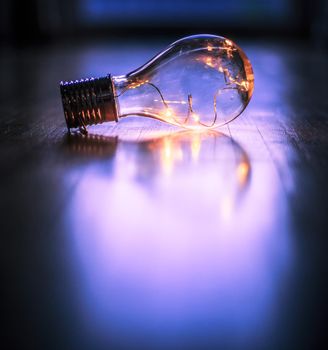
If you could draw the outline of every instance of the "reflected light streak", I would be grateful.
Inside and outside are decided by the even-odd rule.
[[[201,133],[194,133],[188,136],[190,140],[190,152],[187,147],[181,143],[181,139],[173,137],[165,137],[158,142],[162,144],[161,147],[157,144],[156,148],[160,147],[160,151],[161,166],[163,170],[163,174],[169,175],[172,173],[172,169],[179,163],[181,164],[186,156],[188,160],[187,154],[191,154],[192,161],[197,161],[199,156],[201,145]]]
[[[170,138],[164,137],[163,142],[163,146],[161,149],[161,164],[163,171],[164,174],[169,175],[173,172],[172,171],[175,162],[181,160],[182,158],[182,152],[180,148],[176,147],[174,147]]]
[[[238,165],[237,170],[237,176],[240,183],[243,184],[247,181],[250,169],[249,164],[247,161],[243,161]]]
[[[177,100],[162,100],[154,99],[155,102],[159,102],[161,103],[165,102],[167,104],[187,104],[187,102],[182,100],[183,101]]]
[[[191,150],[192,158],[195,162],[196,161],[198,160],[201,149],[201,134],[197,133],[196,133],[192,136],[191,145]]]

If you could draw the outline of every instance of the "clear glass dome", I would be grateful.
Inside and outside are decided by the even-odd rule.
[[[213,35],[195,35],[178,40],[141,67],[124,76],[118,76],[112,77],[117,110],[119,118],[131,115],[138,115],[154,118],[188,128],[217,127],[226,124],[240,115],[250,101],[254,87],[254,78],[251,64],[244,52],[233,42],[225,38]]]

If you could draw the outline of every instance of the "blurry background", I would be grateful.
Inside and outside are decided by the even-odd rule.
[[[83,38],[90,37],[94,38],[117,36],[148,36],[173,34],[176,36],[200,32],[212,32],[225,36],[280,37],[284,38],[288,37],[309,40],[317,45],[327,46],[328,27],[327,20],[328,7],[326,0],[233,0],[229,1],[221,0],[168,0],[164,1],[146,0],[124,0],[120,1],[108,0],[32,0],[28,1],[10,0],[1,0],[0,11],[0,26],[2,40],[7,43],[22,44],[76,38]]]

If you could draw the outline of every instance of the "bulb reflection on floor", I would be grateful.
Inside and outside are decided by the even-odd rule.
[[[86,171],[81,179],[68,211],[67,221],[73,236],[74,257],[80,270],[80,288],[81,312],[87,332],[107,343],[124,348],[173,348],[219,346],[247,348],[250,343],[254,344],[259,335],[270,331],[274,323],[274,311],[279,305],[279,296],[284,285],[291,262],[291,251],[288,237],[279,225],[279,217],[287,216],[285,205],[281,200],[277,203],[277,179],[267,164],[258,163],[253,168],[244,149],[227,136],[212,131],[204,133],[183,132],[132,142],[109,138],[107,142],[112,143],[111,156]]]

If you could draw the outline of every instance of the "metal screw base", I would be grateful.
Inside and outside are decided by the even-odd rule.
[[[73,128],[79,128],[86,132],[86,126],[111,121],[117,121],[118,119],[117,111],[113,89],[113,84],[110,75],[105,77],[84,79],[68,82],[60,82],[60,89],[65,117],[68,129]]]

